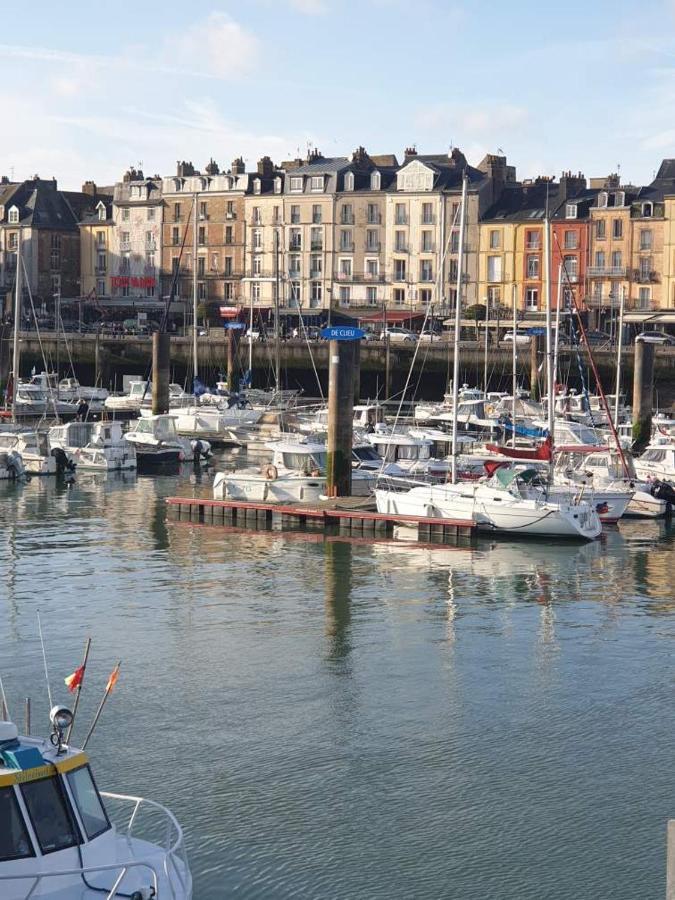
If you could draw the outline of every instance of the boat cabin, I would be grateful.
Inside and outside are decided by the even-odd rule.
[[[325,473],[327,464],[327,453],[325,444],[316,442],[283,441],[267,445],[272,451],[272,465],[276,467],[278,471],[289,471],[298,472],[309,475],[315,473]]]
[[[394,463],[400,461],[425,461],[432,459],[431,448],[433,442],[400,434],[390,434],[377,432],[368,436],[368,440],[382,459],[389,463]]]

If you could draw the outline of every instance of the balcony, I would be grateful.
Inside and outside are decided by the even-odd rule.
[[[368,225],[380,225],[382,222],[382,216],[378,213],[368,217],[367,222]]]
[[[394,271],[392,278],[392,282],[406,282],[407,279],[405,270],[401,271]]]
[[[103,275],[107,273],[107,266],[105,265],[97,265],[95,268],[95,274],[99,275]]]
[[[95,244],[95,249],[98,251],[105,251],[106,249],[106,244],[105,240],[101,241],[97,241]]]
[[[659,273],[653,270],[648,271],[639,269],[634,269],[632,273],[632,279],[640,284],[660,283],[660,277]]]
[[[298,269],[288,269],[288,276],[289,280],[300,280],[302,276],[301,275],[301,271]]]
[[[634,298],[625,300],[625,309],[640,312],[645,312],[656,311],[660,309],[659,302],[652,299],[646,300],[642,300],[638,298]]]
[[[526,242],[526,251],[541,251],[541,242],[538,240],[535,241],[530,241]]]
[[[288,246],[289,252],[298,252],[302,250],[302,244],[301,240],[290,240]]]
[[[408,216],[404,214],[402,215],[396,215],[395,220],[395,225],[399,226],[400,225],[408,225]]]
[[[148,252],[152,252],[156,251],[157,248],[156,241],[153,239],[145,241],[145,250]]]
[[[310,279],[317,280],[315,279],[320,279],[323,277],[323,273],[321,269],[311,269],[310,272]]]
[[[420,249],[420,253],[435,253],[435,246],[433,243],[426,245],[422,245]]]
[[[322,251],[323,249],[323,242],[321,241],[311,241],[310,247],[311,251]]]
[[[225,216],[226,220],[232,220],[236,219],[236,213],[234,212],[227,212]]]
[[[365,252],[372,253],[377,253],[381,250],[381,245],[379,241],[378,242],[366,243],[364,248]]]
[[[353,242],[346,244],[340,244],[339,248],[339,252],[346,253],[354,253],[354,246]]]
[[[405,245],[394,246],[394,253],[402,253],[406,254],[409,253],[409,248]]]
[[[587,269],[587,273],[589,277],[620,278],[624,278],[626,275],[626,267],[618,266],[589,266]]]
[[[121,241],[119,247],[120,252],[130,252],[131,250],[131,242],[129,241]]]
[[[431,226],[435,224],[435,218],[432,214],[431,216],[421,217],[421,226]]]
[[[337,272],[335,276],[336,280],[343,282],[350,282],[354,279],[353,273],[349,272]]]
[[[355,223],[354,213],[346,213],[343,211],[340,217],[340,225],[349,226],[356,224]]]

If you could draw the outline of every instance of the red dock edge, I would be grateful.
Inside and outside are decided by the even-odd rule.
[[[370,533],[382,536],[391,535],[395,527],[404,526],[418,527],[418,539],[447,538],[474,533],[476,526],[472,520],[436,518],[328,508],[267,503],[255,503],[233,500],[214,500],[198,498],[168,497],[166,502],[179,516],[193,521],[217,524],[235,524],[240,527],[278,524],[282,527],[305,526],[321,529],[336,527],[345,532]]]

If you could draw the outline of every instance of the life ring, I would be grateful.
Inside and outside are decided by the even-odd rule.
[[[276,466],[272,464],[269,464],[263,467],[263,473],[262,473],[267,480],[276,480],[278,477],[278,470]]]

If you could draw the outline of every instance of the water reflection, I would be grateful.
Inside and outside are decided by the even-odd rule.
[[[352,573],[352,548],[350,543],[342,541],[327,541],[324,546],[325,572],[325,590],[326,634],[329,640],[328,658],[334,661],[346,661],[351,649],[350,640]]]

